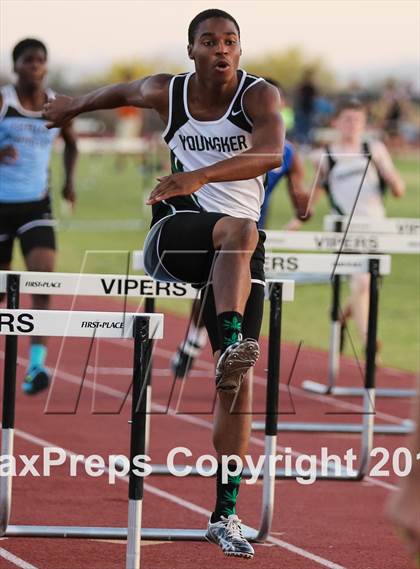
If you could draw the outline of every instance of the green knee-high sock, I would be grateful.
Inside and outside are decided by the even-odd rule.
[[[242,471],[240,474],[233,476],[228,473],[228,480],[226,484],[223,484],[222,479],[222,465],[219,463],[217,473],[217,496],[215,509],[211,517],[211,523],[218,522],[223,514],[224,518],[236,513],[236,503],[240,484],[242,477]]]
[[[229,312],[223,312],[217,316],[219,337],[220,341],[221,354],[232,344],[242,339],[242,325],[243,317],[240,313],[233,311]]]

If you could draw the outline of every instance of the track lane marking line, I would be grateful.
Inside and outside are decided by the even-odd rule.
[[[313,394],[308,392],[301,388],[290,385],[290,387],[280,383],[280,389],[285,392],[289,393],[289,392],[310,400],[323,402],[334,407],[351,410],[358,412],[365,410],[362,405],[355,404],[340,400],[333,397],[320,394]],[[398,424],[407,419],[395,416],[384,412],[376,411],[375,416],[391,423]],[[164,348],[154,346],[154,352],[163,357],[172,358],[173,352]],[[254,373],[254,385],[265,387],[266,385],[266,379]],[[198,360],[198,363],[204,368],[213,371],[214,369],[214,364],[205,360]],[[117,346],[130,348],[130,346],[125,343],[121,343],[119,340],[105,339],[103,340],[109,343],[113,344]]]
[[[166,414],[177,419],[209,429],[213,429],[213,423],[191,415],[180,415],[173,409],[156,403],[152,403],[152,408],[162,413],[167,411]],[[127,398],[127,401],[131,401],[131,396],[121,391],[103,385],[99,383],[95,383],[85,379],[84,385],[92,390],[96,389],[111,396],[122,398]],[[397,486],[369,476],[365,476],[364,480],[373,485],[389,490],[395,491],[399,488]],[[80,384],[80,378],[68,372],[56,371],[57,376],[70,383],[75,383]],[[265,447],[265,441],[251,435],[250,442],[260,447]],[[18,357],[18,363],[26,365],[28,362],[27,358]],[[276,450],[280,452],[285,452],[285,448],[277,444]],[[292,451],[292,455],[296,457],[303,453],[296,451]],[[317,465],[321,467],[321,461],[317,458]]]
[[[323,558],[304,549],[274,537],[268,536],[266,541],[290,552],[310,560],[328,569],[346,569],[346,567],[337,564],[327,559]],[[205,517],[209,519],[212,512],[196,504],[159,488],[148,483],[144,483],[144,489],[152,494]],[[19,429],[15,430],[16,435],[41,447],[56,447],[57,445],[44,439],[34,436]],[[61,447],[68,456],[77,456],[77,453]],[[129,478],[126,476],[122,477],[117,477],[116,480],[121,480],[128,484]],[[30,565],[21,565],[22,569],[40,569]],[[109,468],[104,468],[105,472],[108,472]],[[87,461],[82,460],[83,464]]]
[[[7,550],[1,547],[0,548],[0,557],[1,557],[6,560],[13,564],[22,569],[40,569],[20,558],[15,555]]]

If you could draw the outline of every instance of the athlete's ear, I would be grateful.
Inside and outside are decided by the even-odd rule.
[[[187,46],[187,50],[188,56],[190,59],[194,59],[192,52],[193,50],[193,46],[192,44],[188,44]]]

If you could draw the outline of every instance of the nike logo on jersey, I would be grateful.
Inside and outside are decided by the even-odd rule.
[[[236,116],[242,112],[242,110],[240,110],[235,112],[233,111],[231,112],[232,116]]]
[[[246,138],[244,135],[237,135],[226,137],[208,137],[201,135],[187,136],[179,135],[180,140],[184,150],[195,151],[205,151],[207,152],[213,150],[219,152],[236,152],[248,149]]]

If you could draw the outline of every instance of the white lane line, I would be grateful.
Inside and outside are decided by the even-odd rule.
[[[99,366],[94,366],[88,365],[86,368],[86,372],[90,374],[105,375],[113,375],[132,376],[133,371],[131,367],[121,367]],[[188,377],[213,377],[213,374],[208,371],[204,370],[197,370],[193,369],[188,372]],[[163,376],[173,377],[173,372],[169,369],[161,369],[153,368],[153,373],[155,373],[158,377]]]
[[[305,550],[301,548],[277,538],[272,537],[270,536],[267,541],[291,552],[306,558],[312,561],[329,569],[347,569],[343,566],[337,564]]]
[[[152,409],[160,413],[164,413],[180,420],[211,430],[213,429],[213,423],[204,419],[192,415],[178,414],[175,409],[161,405],[156,403],[152,403]],[[84,385],[92,390],[96,389],[101,392],[120,399],[127,398],[127,401],[131,401],[131,396],[123,392],[98,383],[91,382],[90,380],[85,380]],[[395,491],[399,488],[397,486],[379,479],[365,476],[364,481],[368,481],[371,484],[389,490]],[[80,377],[70,373],[56,370],[56,375],[66,381],[80,386]],[[260,447],[265,448],[265,441],[256,437],[251,435],[250,442]],[[18,357],[18,364],[27,365],[28,361],[26,358]],[[285,452],[285,448],[277,444],[276,449],[280,454]],[[300,456],[302,453],[292,450],[291,454],[296,457]],[[322,466],[321,460],[317,459],[316,462],[318,466]]]
[[[22,569],[40,569],[27,562],[8,551],[3,548],[0,547],[0,557],[1,557],[13,564]]]
[[[274,537],[269,536],[266,541],[290,552],[310,560],[328,569],[347,569],[343,566],[335,563],[327,559],[323,558],[304,549]],[[144,489],[152,494],[205,517],[207,520],[210,516],[212,512],[190,501],[156,487],[148,483],[144,483]],[[16,435],[26,440],[42,447],[57,447],[58,445],[27,433],[19,429],[15,430]],[[63,449],[67,456],[77,456],[78,453],[59,447]],[[119,477],[118,475],[117,480],[121,480],[127,483],[129,482],[129,476]],[[36,567],[29,565],[21,565],[22,569],[37,569]],[[104,468],[105,472],[108,472],[109,468]],[[86,462],[83,458],[82,463]]]

